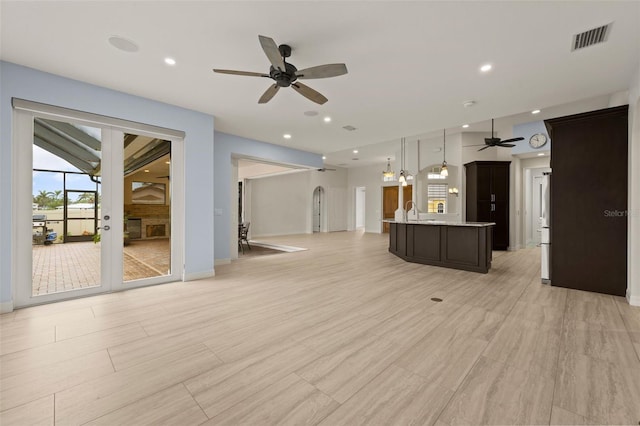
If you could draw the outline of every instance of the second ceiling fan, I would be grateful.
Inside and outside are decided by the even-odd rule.
[[[494,119],[491,120],[492,127],[491,132],[491,138],[485,138],[485,146],[479,149],[478,152],[488,148],[496,146],[499,147],[514,147],[515,145],[510,143],[513,142],[520,141],[525,139],[522,137],[518,137],[505,140],[501,140],[500,138],[494,137]]]
[[[346,74],[348,72],[345,64],[341,63],[321,65],[299,70],[293,65],[285,61],[291,54],[292,49],[289,45],[283,44],[278,46],[272,38],[260,35],[258,37],[262,48],[265,54],[271,63],[269,74],[265,73],[218,69],[213,69],[214,72],[227,74],[258,77],[264,77],[272,79],[275,83],[268,88],[259,99],[258,103],[262,104],[269,102],[281,87],[291,87],[306,98],[321,105],[327,102],[327,98],[315,90],[297,81],[299,79],[313,79],[334,77]]]

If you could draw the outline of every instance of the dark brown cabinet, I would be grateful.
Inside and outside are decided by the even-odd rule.
[[[628,105],[548,120],[544,121],[552,141],[551,154],[552,180],[551,185],[551,284],[556,286],[621,296],[625,296],[627,284],[628,119]]]
[[[509,196],[510,162],[504,161],[476,161],[465,164],[466,176],[466,220],[474,222],[495,222],[496,224],[493,229],[493,250],[507,250],[509,243]]]

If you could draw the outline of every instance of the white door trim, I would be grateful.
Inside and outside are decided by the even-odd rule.
[[[184,233],[185,225],[184,170],[184,132],[167,129],[29,101],[13,99],[12,167],[12,256],[14,260],[11,266],[13,307],[21,307],[96,294],[133,288],[180,280],[184,280]],[[104,235],[101,244],[107,243],[109,250],[102,250],[101,262],[108,266],[102,268],[101,286],[32,297],[32,257],[31,238],[24,238],[32,233],[32,200],[24,194],[32,194],[33,141],[34,117],[57,120],[101,128],[104,140],[103,155],[108,155],[116,166],[112,172],[122,176],[123,163],[122,150],[111,150],[115,142],[122,141],[124,131],[172,141],[171,162],[171,274],[163,276],[123,283],[122,258],[123,212],[111,212],[110,236]],[[110,189],[102,188],[103,197],[109,197],[112,206],[123,206],[123,184],[116,184]],[[115,258],[116,249],[121,254]],[[107,212],[101,211],[103,217]]]

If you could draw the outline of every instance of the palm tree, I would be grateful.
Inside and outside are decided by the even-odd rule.
[[[87,203],[94,204],[95,200],[94,194],[92,193],[83,193],[78,196],[78,197],[76,201],[78,203],[83,203],[81,202]]]
[[[54,194],[51,192],[44,190],[40,190],[38,194],[33,198],[33,202],[38,204],[39,206],[44,207],[49,207],[50,201],[51,203],[51,198]]]
[[[53,198],[50,203],[51,208],[56,208],[63,205],[63,194],[62,196],[63,191],[61,190],[55,190],[53,193]]]

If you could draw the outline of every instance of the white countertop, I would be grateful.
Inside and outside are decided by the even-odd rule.
[[[481,227],[493,226],[497,224],[493,222],[471,222],[449,221],[427,220],[423,220],[417,221],[413,220],[404,222],[390,219],[384,219],[383,222],[392,223],[412,224],[417,225],[429,225],[452,226],[458,226]]]

